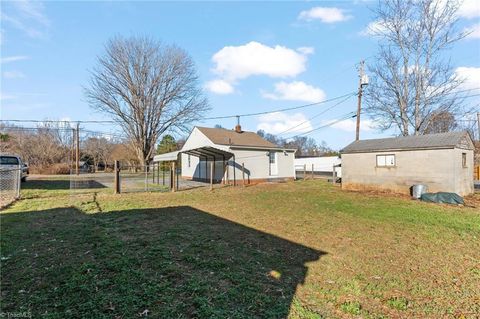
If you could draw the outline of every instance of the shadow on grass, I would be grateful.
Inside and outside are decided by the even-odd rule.
[[[26,309],[31,311],[33,316],[48,313],[50,318],[63,318],[66,314],[75,317],[110,318],[132,318],[142,314],[157,318],[287,318],[297,286],[303,283],[308,269],[306,263],[319,259],[324,253],[187,206],[157,209],[120,211],[88,215],[73,208],[48,210],[31,213],[14,213],[1,215],[4,232],[2,236],[2,312],[11,312]]]
[[[33,179],[29,180],[21,185],[22,189],[37,190],[68,190],[72,188],[77,189],[89,189],[106,188],[106,186],[98,181],[89,179],[77,180],[72,180],[72,183],[67,176],[65,179]]]

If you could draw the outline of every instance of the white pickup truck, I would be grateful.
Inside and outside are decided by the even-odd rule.
[[[19,167],[21,170],[21,182],[25,182],[29,173],[29,169],[27,164],[23,162],[21,158],[19,156],[15,155],[0,154],[0,170],[18,169]]]

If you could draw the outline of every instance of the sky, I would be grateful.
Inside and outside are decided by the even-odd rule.
[[[357,65],[361,59],[371,64],[377,49],[377,40],[368,30],[375,22],[372,10],[378,4],[374,1],[216,2],[196,2],[60,1],[1,1],[0,30],[1,60],[0,119],[100,120],[108,118],[90,108],[82,90],[88,83],[90,70],[95,66],[96,58],[104,53],[104,44],[113,36],[148,36],[168,44],[175,44],[186,50],[195,62],[201,86],[211,106],[209,117],[275,110],[328,100],[357,91],[358,83]],[[357,109],[357,97],[353,96],[335,107],[338,100],[291,111],[241,118],[242,129],[250,131],[262,130],[286,138],[328,125],[307,135],[338,150],[355,139],[355,119],[340,120]],[[467,0],[460,9],[459,28],[472,32],[447,52],[458,73],[465,77],[468,88],[480,87],[480,1]],[[382,132],[375,128],[375,123],[362,114],[361,139],[374,138],[396,135],[394,130]],[[212,126],[219,124],[226,128],[233,128],[237,122],[235,118],[197,122],[198,126]],[[106,124],[85,124],[85,129],[102,132],[118,132],[116,127]]]

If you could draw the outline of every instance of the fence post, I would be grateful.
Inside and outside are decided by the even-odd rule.
[[[175,183],[175,162],[172,162],[171,171],[171,186],[172,192],[175,192],[176,191],[175,186],[176,186]]]
[[[155,162],[153,162],[152,167],[152,184],[156,183],[155,182]]]
[[[19,199],[20,197],[21,180],[22,169],[20,165],[17,173],[17,177],[16,194],[16,199]]]
[[[144,178],[144,191],[148,191],[148,171],[149,167],[148,164],[144,166],[145,177]]]
[[[213,167],[214,163],[212,160],[210,163],[210,190],[213,190]]]
[[[119,162],[120,161],[116,160],[114,162],[114,194],[120,194],[120,171]]]
[[[303,179],[306,180],[306,164],[304,164],[304,172]]]
[[[242,163],[242,173],[243,187],[245,187],[245,170],[244,163]]]

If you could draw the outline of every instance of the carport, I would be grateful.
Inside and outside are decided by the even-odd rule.
[[[231,152],[210,146],[204,146],[202,147],[178,151],[157,155],[153,158],[154,163],[169,161],[177,161],[179,154],[183,154],[198,157],[200,161],[204,159],[205,163],[203,169],[201,164],[198,166],[199,172],[199,178],[201,181],[210,182],[211,188],[212,188],[214,182],[223,182],[223,184],[228,184],[230,180],[228,167],[231,159],[233,159],[233,166],[235,167],[235,155]],[[216,166],[216,162],[222,162],[223,172],[223,176],[220,180],[214,179]],[[233,171],[233,185],[236,186],[236,178],[235,169]],[[202,178],[202,170],[204,170],[204,174],[205,178]],[[208,164],[210,161],[210,168],[209,170]],[[207,175],[210,170],[209,176]]]

